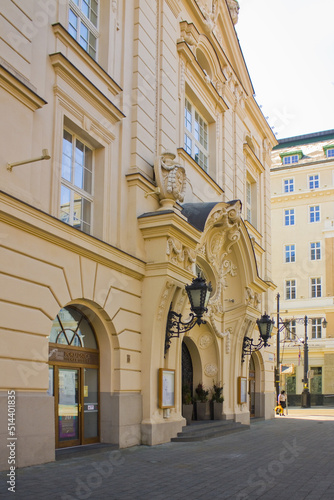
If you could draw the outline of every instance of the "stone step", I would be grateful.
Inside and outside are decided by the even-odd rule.
[[[232,420],[226,420],[222,421],[203,421],[199,422],[195,421],[188,425],[182,428],[182,432],[179,432],[177,436],[171,439],[172,442],[186,442],[201,441],[241,431],[248,430],[251,426],[239,423]]]

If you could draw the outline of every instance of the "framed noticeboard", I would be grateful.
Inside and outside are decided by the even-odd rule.
[[[159,407],[163,409],[167,408],[171,408],[175,407],[175,370],[166,369],[160,368],[159,371]]]
[[[245,377],[240,377],[242,376],[238,377],[238,404],[248,403],[247,402],[247,378]]]

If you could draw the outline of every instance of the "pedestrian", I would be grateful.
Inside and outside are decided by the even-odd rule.
[[[284,412],[286,408],[287,402],[287,396],[285,391],[283,390],[282,390],[278,397],[278,405],[279,405],[283,408],[283,412],[280,414],[284,416]]]

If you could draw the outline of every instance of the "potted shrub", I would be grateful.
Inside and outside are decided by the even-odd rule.
[[[193,403],[190,386],[187,384],[182,386],[182,414],[183,416],[186,420],[188,425],[190,424],[192,420],[193,410]]]
[[[210,408],[211,410],[211,418],[214,420],[222,420],[223,418],[222,412],[223,408],[223,404],[224,398],[222,394],[223,390],[223,386],[221,386],[217,383],[216,385],[215,382],[211,390]]]
[[[196,416],[197,420],[203,420],[205,419],[206,409],[208,399],[209,391],[205,389],[202,383],[199,383],[195,390],[195,398]]]

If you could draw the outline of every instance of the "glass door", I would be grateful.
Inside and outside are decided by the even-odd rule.
[[[58,407],[58,445],[59,447],[80,445],[80,414],[81,410],[80,397],[80,369],[58,368],[58,384],[57,391],[58,401],[56,407]]]

